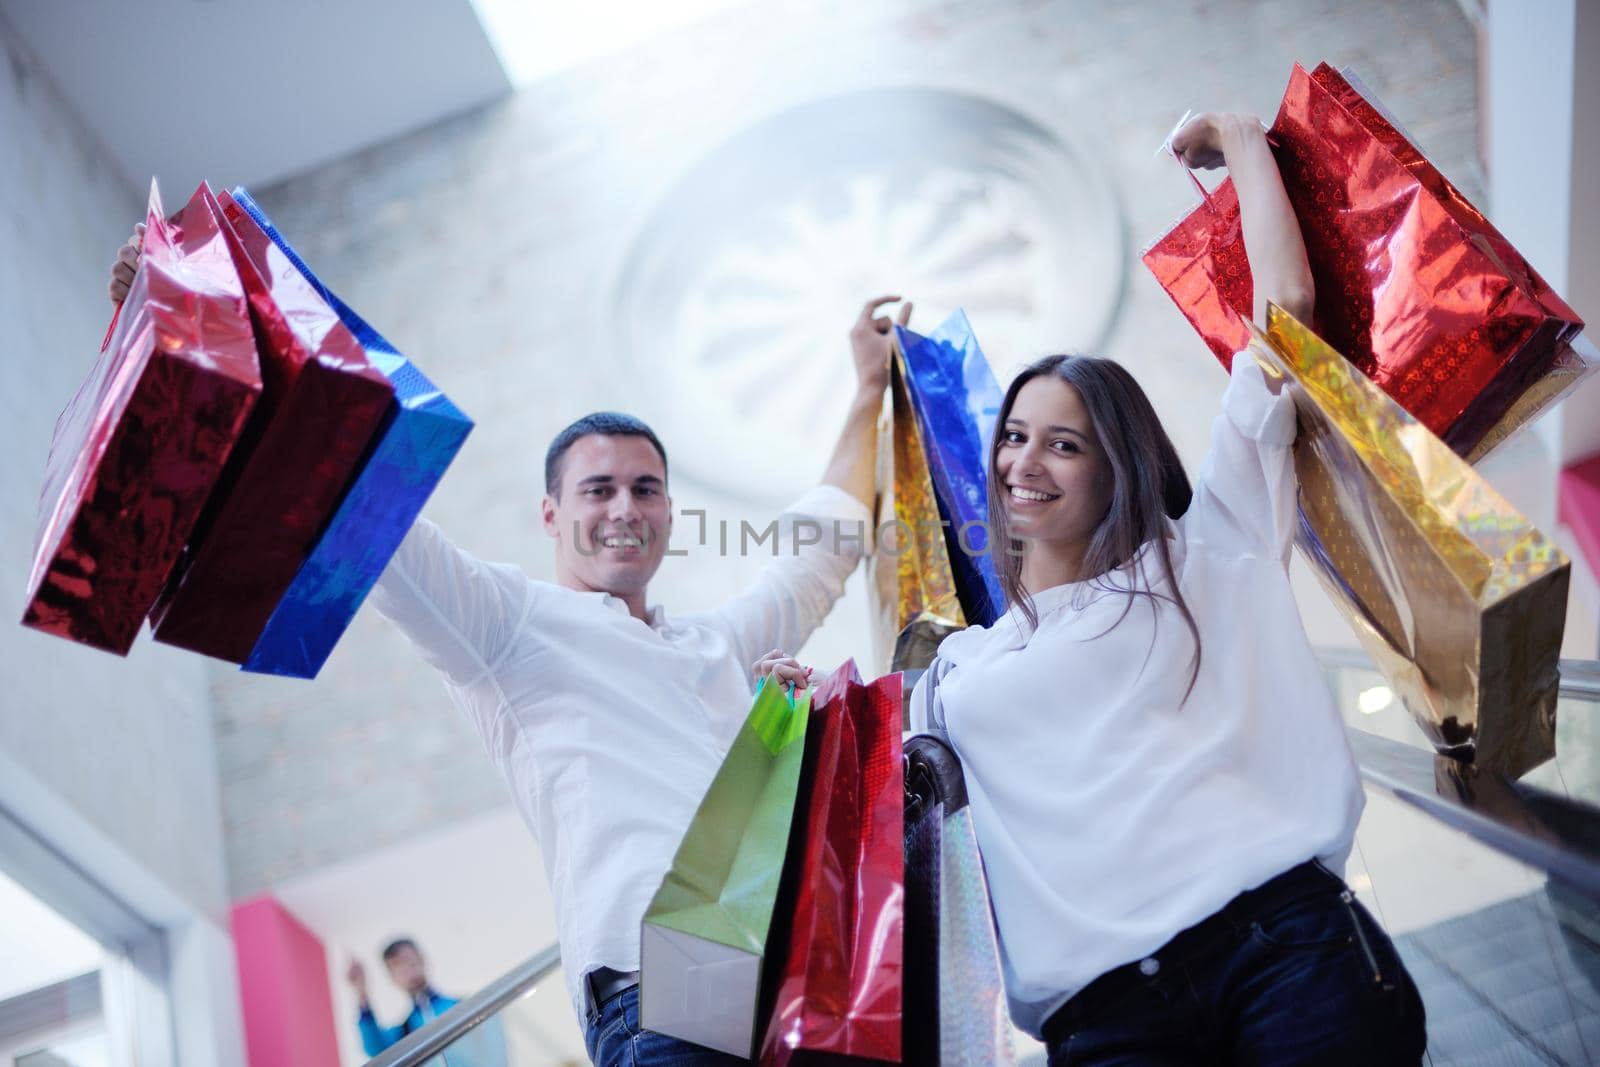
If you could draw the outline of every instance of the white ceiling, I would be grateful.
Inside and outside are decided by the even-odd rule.
[[[264,185],[503,96],[512,86],[470,0],[142,0],[0,0],[0,18],[28,44],[76,112],[107,147],[123,175],[139,192],[154,174],[176,196],[206,178],[219,185]]]

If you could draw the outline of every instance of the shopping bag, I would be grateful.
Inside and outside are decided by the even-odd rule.
[[[941,830],[944,818],[944,802],[930,781],[919,781],[914,760],[920,738],[912,736],[903,743],[905,789],[904,831],[905,903],[903,968],[904,996],[902,1022],[902,1056],[905,1064],[939,1064],[939,889]]]
[[[945,532],[948,554],[964,613],[971,624],[989,626],[1006,608],[987,534],[987,459],[1003,394],[964,313],[958,310],[926,337],[895,325],[895,350],[926,453],[927,463]]]
[[[811,693],[786,691],[781,685],[760,685],[751,711],[692,820],[670,868],[646,910],[641,930],[640,1023],[643,1028],[739,1056],[751,1056],[759,1033],[757,1020],[762,968],[794,812],[810,709]]]
[[[880,426],[878,531],[869,584],[872,598],[874,659],[881,672],[923,668],[931,662],[942,638],[968,625],[960,601],[928,467],[927,455],[906,387],[904,371],[898,358],[891,360],[891,385],[887,416]]]
[[[306,678],[315,677],[464,442],[474,424],[417,367],[333,293],[308,268],[245,189],[235,188],[223,208],[232,217],[242,211],[259,227],[327,303],[360,344],[369,362],[390,382],[395,395],[359,471],[344,493],[343,501],[285,591],[243,665],[249,671]]]
[[[394,398],[394,387],[370,362],[356,338],[290,260],[248,215],[235,209],[223,226],[250,304],[262,362],[264,390],[239,444],[151,616],[155,639],[236,663],[243,663],[337,507]]]
[[[1268,371],[1288,378],[1301,423],[1294,457],[1300,485],[1301,527],[1297,541],[1334,602],[1416,721],[1440,750],[1514,777],[1553,756],[1559,659],[1569,578],[1567,557],[1448,447],[1311,330],[1272,304],[1265,334],[1254,328],[1252,350]]]
[[[1346,76],[1323,64],[1309,73],[1296,64],[1271,133],[1286,191],[1299,219],[1316,288],[1315,330],[1381,388],[1460,455],[1478,459],[1492,430],[1501,442],[1517,427],[1503,421],[1529,391],[1539,388],[1540,402],[1516,408],[1523,425],[1565,395],[1588,372],[1562,356],[1583,322],[1486,219]],[[1232,182],[1225,181],[1144,253],[1145,263],[1226,368],[1247,341],[1253,294]]]
[[[905,743],[906,819],[906,942],[905,1062],[950,1067],[998,1067],[1017,1063],[988,889],[958,759],[941,731],[912,736]]]
[[[784,877],[795,889],[784,942],[769,946],[773,955],[782,954],[758,1060],[769,1067],[825,1062],[901,1063],[904,860],[900,674],[891,674],[864,685],[853,661],[846,662],[813,691],[797,827]]]
[[[228,256],[217,204],[203,183],[183,208],[167,220],[155,182],[151,184],[142,261],[97,363],[57,422],[48,459],[23,622],[28,626],[124,655],[177,560],[261,393],[261,376],[242,284]]]

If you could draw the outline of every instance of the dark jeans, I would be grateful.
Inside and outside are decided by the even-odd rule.
[[[1044,1024],[1050,1067],[1089,1065],[1315,1065],[1375,1067],[1419,1064],[1426,1045],[1423,1004],[1389,937],[1339,879],[1317,863],[1305,863],[1234,899],[1217,913],[1181,933],[1147,959],[1124,965],[1094,980]]]
[[[635,986],[603,1002],[587,1021],[586,1043],[589,1056],[595,1067],[725,1067],[729,1065],[747,1065],[749,1061],[683,1041],[640,1029],[638,1015],[639,987]]]

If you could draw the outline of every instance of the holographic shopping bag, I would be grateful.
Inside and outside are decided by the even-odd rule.
[[[362,347],[369,362],[392,384],[394,397],[358,473],[343,494],[343,500],[277,604],[243,666],[250,671],[306,678],[315,677],[466,439],[474,424],[420,370],[322,283],[286,241],[246,190],[235,188],[224,210],[248,215],[323,298]]]
[[[1569,349],[1583,322],[1478,210],[1432,165],[1354,78],[1321,64],[1310,74],[1296,64],[1271,134],[1286,190],[1300,222],[1316,287],[1315,330],[1459,455],[1476,460],[1565,395],[1593,368]],[[1233,184],[1226,180],[1145,252],[1144,262],[1225,367],[1247,342],[1253,295]]]
[[[1004,611],[1005,603],[987,537],[987,460],[1003,395],[964,313],[958,310],[928,336],[920,336],[902,326],[895,326],[895,350],[926,453],[928,469],[944,528],[947,550],[963,611],[970,624],[989,625]]]
[[[905,1062],[953,1067],[1000,1067],[1017,1063],[988,889],[958,759],[942,733],[918,734],[905,740],[906,822],[906,938]]]
[[[1300,485],[1301,527],[1297,542],[1335,603],[1413,717],[1441,751],[1515,777],[1553,756],[1560,653],[1570,566],[1564,554],[1446,445],[1334,349],[1273,304],[1265,334],[1254,328],[1253,350],[1268,372],[1287,378],[1301,421],[1294,457]]]
[[[944,637],[967,626],[957,589],[923,441],[907,390],[903,369],[898,358],[891,361],[891,387],[888,417],[880,424],[878,538],[871,564],[869,587],[872,597],[874,660],[883,672],[927,667]]]
[[[814,690],[799,804],[785,872],[787,911],[773,927],[787,935],[770,945],[772,988],[764,998],[772,1004],[758,1061],[770,1067],[841,1062],[901,1063],[905,863],[903,848],[904,784],[901,747],[901,675],[890,674],[865,685],[849,660]]]
[[[330,306],[254,220],[234,207],[222,225],[253,313],[265,387],[244,435],[151,616],[155,639],[233,662],[245,663],[272,614],[327,526],[394,398],[394,387],[371,363],[359,343]]]
[[[56,423],[48,460],[23,623],[29,626],[125,656],[180,555],[261,394],[261,374],[243,286],[227,252],[220,213],[210,189],[202,184],[182,210],[165,219],[158,190],[152,181],[141,263],[96,364]]]

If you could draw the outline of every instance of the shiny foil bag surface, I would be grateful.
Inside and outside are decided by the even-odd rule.
[[[904,369],[897,350],[891,362],[891,382],[888,418],[880,425],[878,534],[870,578],[875,654],[880,669],[897,671],[927,667],[943,637],[968,625],[959,598],[919,427],[906,389]]]
[[[939,1064],[948,1067],[999,1067],[1017,1063],[989,895],[958,759],[940,730],[932,733],[915,735],[905,741],[906,811],[906,1064]]]
[[[1297,543],[1371,657],[1437,749],[1513,777],[1553,757],[1559,656],[1570,569],[1566,557],[1447,446],[1306,327],[1272,304],[1267,332],[1253,346],[1264,366],[1288,379],[1301,421],[1294,457],[1300,485],[1301,530]]]
[[[230,202],[249,216],[327,302],[361,346],[371,364],[390,381],[395,395],[361,468],[344,495],[344,499],[278,603],[243,667],[250,671],[306,678],[315,677],[465,440],[473,424],[434,384],[314,275],[245,190],[235,188]]]
[[[1017,1062],[987,884],[970,809],[965,806],[946,814],[940,834],[939,983],[941,1064],[957,1067],[996,1067]]]
[[[948,524],[944,532],[950,563],[965,616],[972,625],[989,625],[1004,611],[1004,598],[987,541],[987,446],[991,441],[1003,394],[964,313],[958,310],[928,336],[921,336],[898,324],[894,329],[908,396],[917,421],[941,518]]]
[[[901,746],[901,676],[893,673],[864,686],[853,661],[848,661],[815,689],[797,821],[804,819],[803,830],[791,835],[791,852],[783,876],[795,886],[782,967],[772,996],[773,1006],[758,1060],[769,1067],[841,1060],[901,1063],[904,894],[903,811],[904,785]]]
[[[236,663],[246,662],[274,610],[315,546],[394,401],[394,387],[371,363],[357,340],[296,266],[246,213],[232,205],[223,226],[250,304],[261,358],[264,390],[239,446],[151,617],[156,639]]]
[[[1469,463],[1476,463],[1503,444],[1512,439],[1570,393],[1600,367],[1600,353],[1586,335],[1581,334],[1559,345],[1557,354],[1549,370],[1517,398],[1499,421],[1485,433],[1465,456]]]
[[[215,201],[204,184],[173,218],[164,220],[157,187],[152,183],[141,264],[101,357],[57,422],[46,468],[24,624],[119,654],[127,653],[200,514],[260,395],[261,377],[243,288],[227,250]]]
[[[1500,234],[1349,79],[1322,63],[1311,73],[1296,65],[1271,133],[1285,187],[1300,222],[1316,287],[1315,326],[1321,336],[1460,455],[1482,455],[1478,447],[1528,391],[1542,383],[1551,403],[1549,375],[1558,368],[1562,346],[1582,329],[1582,321]],[[1253,290],[1240,229],[1238,201],[1230,180],[1144,252],[1144,262],[1225,366],[1248,339]],[[1521,411],[1528,418],[1544,407]]]

